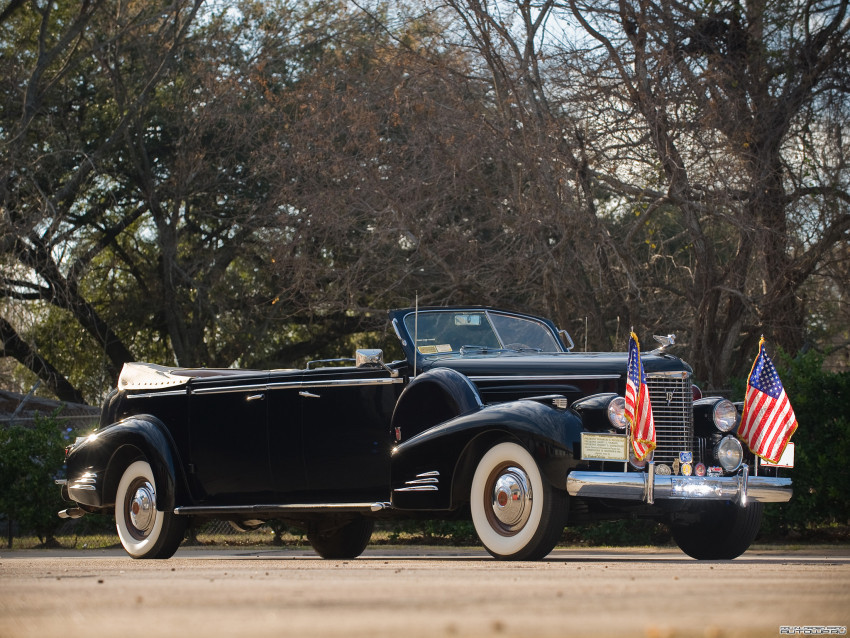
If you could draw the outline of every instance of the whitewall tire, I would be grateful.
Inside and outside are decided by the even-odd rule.
[[[174,554],[183,538],[188,521],[171,513],[157,510],[157,486],[150,464],[143,460],[137,460],[126,468],[118,484],[115,502],[115,515],[117,532],[124,549],[134,558],[168,558]]]
[[[527,450],[517,443],[505,442],[494,446],[484,454],[477,466],[470,489],[470,506],[473,523],[480,540],[489,553],[498,559],[533,560],[542,558],[552,550],[560,538],[566,520],[567,492],[556,489],[542,477],[538,464]]]

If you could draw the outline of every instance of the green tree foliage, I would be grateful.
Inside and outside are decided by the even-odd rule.
[[[33,427],[15,425],[0,429],[0,511],[7,520],[18,524],[21,533],[34,533],[44,545],[55,541],[54,536],[62,521],[56,514],[64,506],[59,489],[53,480],[61,477],[64,460],[64,449],[68,442],[67,437],[68,433],[60,419],[54,415],[36,418]],[[11,548],[12,537],[10,532],[8,542]]]

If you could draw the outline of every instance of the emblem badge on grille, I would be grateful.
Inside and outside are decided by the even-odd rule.
[[[672,402],[674,395],[675,394],[671,391],[667,391],[666,394],[666,402],[667,406],[670,406]]]

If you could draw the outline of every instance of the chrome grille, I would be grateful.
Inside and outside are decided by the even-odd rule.
[[[654,461],[661,463],[672,463],[678,456],[679,452],[688,451],[693,452],[693,400],[690,376],[688,372],[670,372],[666,373],[648,373],[646,377],[653,413],[657,445],[654,455]]]

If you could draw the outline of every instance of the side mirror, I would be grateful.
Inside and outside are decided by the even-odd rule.
[[[375,366],[384,367],[383,352],[381,349],[357,349],[355,357],[356,367],[370,367]]]
[[[390,376],[394,378],[398,376],[398,370],[393,370],[386,365],[383,359],[383,351],[380,349],[358,349],[355,356],[356,368],[379,367],[383,368],[389,372]]]

